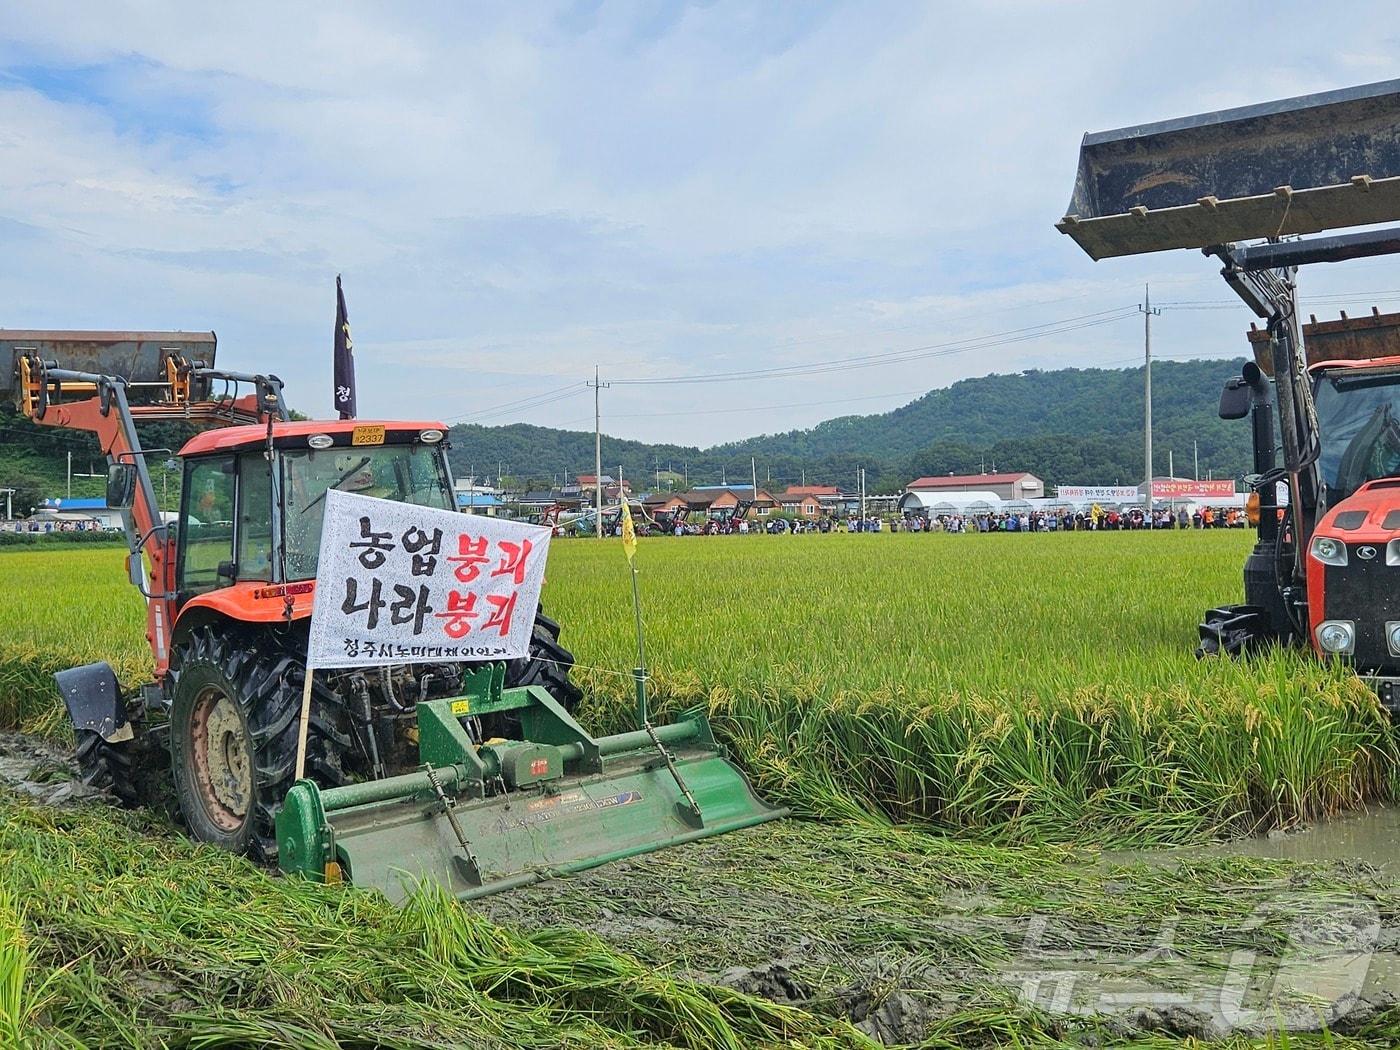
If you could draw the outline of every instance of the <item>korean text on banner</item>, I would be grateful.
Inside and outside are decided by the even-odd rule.
[[[1215,480],[1185,480],[1170,479],[1166,480],[1153,480],[1152,491],[1154,499],[1165,499],[1169,498],[1207,500],[1214,498],[1227,498],[1235,495],[1236,489],[1233,479]]]
[[[329,490],[327,495],[310,632],[309,668],[339,668],[413,662],[506,660],[526,656],[543,581],[551,529]]]
[[[1119,503],[1130,502],[1140,502],[1141,496],[1139,489],[1133,486],[1059,486],[1056,490],[1057,499],[1088,502],[1099,501]]]

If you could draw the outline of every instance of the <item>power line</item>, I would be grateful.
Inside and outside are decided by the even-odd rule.
[[[907,396],[921,396],[928,393],[928,389],[916,389],[863,396],[796,403],[776,404],[767,404],[723,409],[687,410],[684,414],[688,416],[753,412],[790,408],[820,406],[834,404],[842,404]],[[675,416],[677,412],[661,412],[657,413],[613,413],[610,418],[646,418]]]
[[[618,385],[667,385],[738,381],[765,378],[790,378],[795,376],[823,374],[886,364],[899,364],[922,359],[947,356],[1063,334],[1118,321],[1137,312],[1135,304],[1010,330],[941,343],[924,344],[903,350],[861,355],[804,365],[777,366],[770,368],[641,379],[613,380]]]
[[[579,382],[565,387],[488,407],[479,411],[445,419],[444,422],[477,421],[502,415],[531,410],[583,393],[587,387],[587,383]]]

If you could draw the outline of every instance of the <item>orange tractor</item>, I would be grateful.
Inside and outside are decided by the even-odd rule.
[[[1258,540],[1244,568],[1244,603],[1213,607],[1200,625],[1200,654],[1239,653],[1276,642],[1306,642],[1325,660],[1347,664],[1372,682],[1384,706],[1400,711],[1400,315],[1379,315],[1303,324],[1297,295],[1301,267],[1400,254],[1400,227],[1391,225],[1400,219],[1400,81],[1391,81],[1085,135],[1073,196],[1059,227],[1094,260],[1178,249],[1198,249],[1220,261],[1223,279],[1265,326],[1250,335],[1255,357],[1221,394],[1220,417],[1252,420],[1255,468],[1244,480],[1256,497]]]
[[[0,389],[36,424],[91,432],[108,459],[107,505],[121,511],[129,546],[128,575],[146,601],[147,634],[154,660],[154,680],[124,698],[110,665],[101,662],[58,673],[58,684],[74,725],[82,779],[134,805],[158,794],[158,787],[172,779],[180,811],[193,836],[269,862],[277,855],[275,816],[295,777],[304,665],[326,492],[343,489],[428,507],[455,509],[444,424],[434,421],[292,421],[277,377],[217,370],[214,333],[0,331]],[[420,663],[316,674],[305,755],[307,775],[323,788],[386,777],[414,764],[416,705],[460,692],[470,665]],[[581,695],[568,677],[573,657],[559,645],[559,626],[537,612],[530,655],[506,664],[504,687],[541,686],[567,712]],[[137,426],[161,420],[207,427],[184,446],[181,506],[173,523],[160,512]],[[500,714],[481,733],[510,735],[509,714]]]

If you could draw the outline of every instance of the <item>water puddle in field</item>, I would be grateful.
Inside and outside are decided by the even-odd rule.
[[[1164,915],[1152,947],[1138,951],[1040,949],[1041,937],[1030,935],[1015,961],[1001,969],[1001,979],[1026,1003],[1065,1017],[1092,1017],[1122,1029],[1215,1039],[1234,1033],[1259,1034],[1274,1031],[1352,1030],[1400,1002],[1400,919],[1382,914],[1375,894],[1393,892],[1400,877],[1400,808],[1378,807],[1297,830],[1204,846],[1105,853],[1102,864],[1164,867],[1236,857],[1321,865],[1336,877],[1334,886],[1286,876],[1254,887],[1243,917],[1220,928],[1221,949],[1207,954],[1177,952],[1175,930],[1193,918],[1190,914]],[[1061,935],[1043,938],[1063,945]]]
[[[1297,831],[1273,832],[1267,835],[1218,844],[1193,851],[1198,856],[1239,856],[1313,863],[1365,864],[1388,876],[1400,877],[1400,807],[1374,807],[1364,812],[1324,821]]]

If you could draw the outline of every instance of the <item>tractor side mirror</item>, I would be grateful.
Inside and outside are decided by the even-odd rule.
[[[137,483],[137,469],[134,463],[119,463],[109,465],[106,490],[106,504],[109,509],[125,511],[131,509],[134,503]]]
[[[1231,420],[1243,419],[1248,416],[1252,405],[1252,391],[1247,381],[1241,377],[1234,377],[1227,381],[1220,399],[1218,412],[1220,419]]]
[[[145,576],[145,565],[141,554],[138,550],[127,555],[127,569],[130,582],[140,590],[144,592]]]

